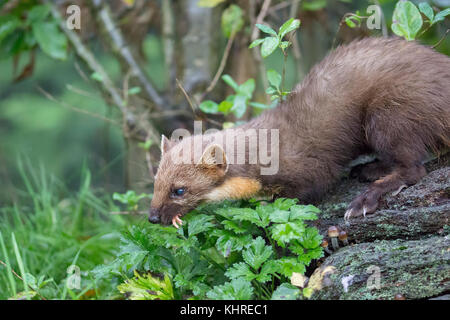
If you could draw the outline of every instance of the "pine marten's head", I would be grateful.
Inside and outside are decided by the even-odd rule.
[[[160,223],[167,225],[172,223],[177,229],[182,222],[181,217],[203,202],[214,202],[229,199],[236,199],[249,198],[258,194],[261,190],[261,184],[258,180],[229,174],[228,170],[229,166],[226,154],[222,146],[211,142],[205,142],[201,136],[192,136],[177,142],[170,141],[163,135],[161,146],[162,153],[161,160],[155,179],[154,192],[150,210],[149,221],[153,223]]]
[[[224,182],[228,167],[224,150],[218,144],[212,144],[205,147],[199,145],[200,151],[194,152],[194,138],[190,137],[178,142],[171,141],[163,136],[161,146],[162,154],[160,164],[155,178],[154,191],[150,212],[149,221],[153,223],[160,223],[167,225],[171,223],[176,227],[181,223],[181,217],[204,201],[210,200],[211,192]],[[196,158],[196,153],[199,154]]]

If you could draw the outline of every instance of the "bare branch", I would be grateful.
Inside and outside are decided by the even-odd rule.
[[[100,22],[109,36],[115,48],[122,58],[128,65],[133,75],[137,77],[144,90],[155,105],[158,110],[162,110],[166,104],[164,100],[154,88],[150,81],[133,56],[125,40],[124,39],[120,30],[116,25],[115,21],[113,20],[109,6],[105,1],[99,0],[91,0],[94,7],[98,12]]]

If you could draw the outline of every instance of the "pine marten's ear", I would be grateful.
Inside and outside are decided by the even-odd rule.
[[[174,142],[169,140],[165,135],[162,135],[161,140],[161,150],[163,156],[166,152],[167,152],[173,147],[174,143]]]
[[[217,170],[224,175],[228,169],[228,165],[226,156],[225,152],[221,146],[217,144],[212,144],[207,147],[204,152],[201,158],[200,157],[199,165],[207,169],[212,170],[210,169]]]

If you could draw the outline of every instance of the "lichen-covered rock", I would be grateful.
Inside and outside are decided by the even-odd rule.
[[[324,236],[329,226],[333,225],[347,231],[350,241],[357,242],[373,241],[377,239],[418,239],[425,235],[442,233],[442,229],[449,224],[450,214],[450,168],[449,164],[450,154],[439,161],[435,160],[428,164],[429,174],[415,185],[405,189],[396,196],[387,195],[383,198],[376,213],[365,217],[354,218],[349,221],[344,221],[343,216],[348,205],[356,196],[367,188],[368,183],[361,183],[354,179],[346,179],[318,206],[322,211],[320,218],[315,224]]]
[[[309,287],[313,291],[311,299],[393,299],[397,294],[401,294],[407,299],[417,299],[441,296],[450,290],[450,239],[446,236],[435,236],[425,239],[411,241],[397,240],[386,241],[386,240],[358,244],[342,248],[327,258],[321,266],[317,268],[311,277]]]

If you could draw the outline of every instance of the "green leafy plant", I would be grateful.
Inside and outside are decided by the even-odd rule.
[[[58,23],[50,14],[50,7],[45,4],[28,5],[21,6],[12,13],[4,15],[0,17],[0,57],[5,58],[11,57],[39,46],[46,54],[55,59],[65,60],[67,57],[67,49],[68,45],[66,36],[59,30]],[[26,19],[21,18],[26,15]]]
[[[278,199],[272,203],[266,203],[253,200],[249,201],[225,202],[221,204],[202,206],[192,212],[184,219],[187,223],[180,229],[149,224],[132,226],[122,234],[120,252],[112,263],[98,267],[92,271],[93,277],[99,281],[113,277],[126,282],[119,286],[119,292],[128,292],[130,299],[157,299],[162,289],[162,280],[155,281],[155,276],[160,279],[164,278],[165,288],[173,288],[171,296],[177,299],[183,298],[196,299],[202,298],[217,299],[294,299],[300,297],[301,289],[290,285],[290,278],[294,272],[304,274],[310,262],[323,256],[321,245],[322,238],[314,227],[308,226],[307,221],[317,219],[318,209],[313,206],[298,205],[296,199]]]
[[[426,2],[419,3],[419,8],[412,1],[398,1],[395,8],[392,19],[393,21],[391,28],[395,34],[404,38],[409,41],[415,40],[418,35],[422,35],[434,25],[439,22],[444,20],[446,16],[450,15],[450,8],[448,8],[439,12],[435,15],[433,8]],[[428,23],[428,27],[419,34],[419,32],[422,28],[424,22],[421,13],[426,17],[425,22]]]
[[[300,20],[291,18],[282,25],[279,29],[278,33],[273,29],[269,26],[260,24],[256,24],[256,27],[265,33],[269,35],[268,37],[257,39],[250,44],[249,48],[252,48],[261,45],[261,55],[265,58],[272,54],[279,47],[284,53],[287,48],[292,44],[290,41],[283,41],[284,37],[289,33],[299,28],[300,26]]]

